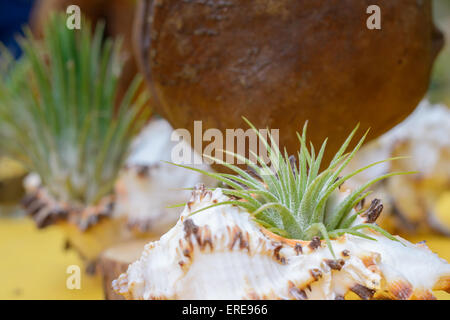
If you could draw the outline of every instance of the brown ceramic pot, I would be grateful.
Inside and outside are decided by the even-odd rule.
[[[301,128],[305,120],[310,120],[310,137],[316,145],[329,136],[329,156],[338,147],[356,124],[360,122],[363,129],[372,128],[370,138],[378,136],[405,118],[416,106],[427,90],[432,64],[442,45],[442,36],[433,25],[430,0],[210,0],[142,0],[137,13],[135,36],[139,63],[145,74],[154,99],[154,108],[165,117],[177,128],[186,128],[193,132],[193,120],[203,120],[203,129],[218,128],[223,131],[227,128],[247,128],[240,117],[245,116],[258,127],[280,128],[280,144],[293,153],[299,148],[295,132]],[[381,8],[382,30],[370,30],[366,27],[367,7],[374,4]]]

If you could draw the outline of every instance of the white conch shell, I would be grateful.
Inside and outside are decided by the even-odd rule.
[[[129,299],[341,299],[351,290],[362,298],[422,299],[433,298],[432,289],[450,290],[450,265],[433,253],[423,244],[414,245],[400,238],[401,243],[390,240],[370,231],[370,235],[379,241],[373,241],[349,235],[331,241],[337,259],[333,258],[328,247],[317,238],[312,241],[294,241],[277,236],[259,227],[252,219],[249,213],[235,206],[225,205],[211,208],[189,216],[191,212],[228,199],[218,188],[213,192],[205,190],[203,186],[198,186],[176,225],[158,241],[147,244],[140,259],[129,266],[128,271],[113,282],[113,290]]]
[[[445,212],[438,215],[437,206],[441,197],[450,190],[450,109],[444,105],[432,105],[425,99],[409,117],[397,126],[379,138],[361,148],[345,170],[351,172],[368,164],[392,157],[407,156],[410,158],[388,162],[371,168],[359,174],[348,181],[351,187],[358,186],[365,182],[388,172],[403,171],[418,171],[418,174],[397,176],[381,182],[376,185],[374,194],[383,195],[385,208],[382,220],[378,221],[381,225],[391,231],[426,232],[431,230],[450,235],[450,217],[445,217]]]
[[[163,119],[157,119],[152,121],[135,142],[135,151],[128,160],[128,166],[122,172],[116,186],[117,201],[115,210],[117,215],[126,215],[129,225],[141,232],[149,232],[160,235],[164,233],[175,224],[179,217],[179,208],[167,208],[184,202],[191,192],[187,189],[200,182],[207,183],[212,180],[201,173],[179,167],[165,162],[172,162],[171,153],[179,138],[168,122]],[[205,164],[194,166],[199,169],[210,171],[209,166]],[[185,148],[192,149],[186,141],[181,141]],[[192,150],[194,157],[202,158]],[[194,158],[198,163],[202,162]]]
[[[60,204],[50,196],[45,187],[41,186],[41,180],[38,174],[32,173],[25,179],[24,184],[27,195],[33,195],[37,200],[33,216],[36,222],[43,220],[47,224],[57,223],[64,228],[69,242],[87,261],[94,261],[102,250],[116,244],[137,238],[160,236],[172,227],[179,218],[179,209],[166,207],[185,202],[191,191],[182,190],[200,182],[208,183],[203,174],[162,162],[172,160],[171,155],[175,142],[172,136],[176,134],[168,122],[162,119],[153,119],[135,141],[133,147],[133,151],[127,161],[127,166],[121,172],[115,187],[115,193],[111,200],[114,204],[106,217],[98,217],[94,214],[85,219],[85,228],[77,221],[70,221],[66,215],[53,220],[48,217]],[[203,164],[196,167],[209,171],[209,166]],[[192,148],[187,144],[185,148]],[[40,206],[43,202],[47,206]]]

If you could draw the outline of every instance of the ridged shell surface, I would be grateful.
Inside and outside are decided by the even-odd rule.
[[[323,241],[316,239],[312,241],[301,241],[285,239],[263,229],[253,221],[249,213],[231,205],[219,206],[191,215],[194,211],[228,199],[220,190],[208,191],[202,186],[197,186],[176,225],[158,241],[147,244],[141,258],[130,266],[113,284],[115,291],[129,299],[342,299],[351,290],[363,299],[379,298],[398,299],[433,299],[432,290],[450,290],[450,265],[433,253],[423,244],[414,245],[398,237],[399,242],[390,240],[376,233],[367,231],[376,241],[367,240],[356,236],[347,235],[332,241],[335,258]]]

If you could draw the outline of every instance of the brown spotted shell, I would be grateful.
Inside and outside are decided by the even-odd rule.
[[[316,238],[309,242],[285,239],[263,229],[253,221],[249,213],[231,205],[215,207],[189,216],[190,213],[211,204],[227,200],[220,190],[208,191],[202,186],[198,186],[176,225],[158,241],[147,244],[141,258],[130,266],[113,284],[115,291],[129,299],[342,299],[350,290],[363,299],[379,298],[400,299],[433,299],[432,289],[450,291],[450,265],[433,253],[423,244],[414,245],[399,237],[397,243],[375,233],[369,234],[378,241],[373,241],[349,235],[331,241],[336,257],[332,256],[325,243]]]

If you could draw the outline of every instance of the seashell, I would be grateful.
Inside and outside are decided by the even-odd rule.
[[[378,196],[384,195],[385,203],[384,217],[378,221],[383,227],[395,232],[419,233],[432,231],[446,235],[450,235],[450,213],[448,209],[438,210],[438,205],[450,190],[450,116],[450,109],[444,105],[432,105],[427,101],[423,101],[411,116],[399,125],[375,141],[368,144],[361,149],[346,169],[348,172],[372,162],[391,157],[408,156],[408,158],[387,163],[372,168],[349,180],[351,187],[359,185],[364,181],[388,172],[416,170],[418,174],[406,176],[397,176],[377,184],[374,191]]]
[[[187,170],[164,162],[171,161],[171,153],[178,139],[177,135],[167,121],[162,119],[152,121],[136,141],[135,151],[128,160],[127,167],[123,169],[116,187],[117,201],[116,213],[127,217],[129,227],[139,233],[162,234],[175,224],[179,217],[179,208],[167,208],[172,205],[183,203],[190,194],[190,190],[184,190],[200,182],[210,181],[205,176],[197,172]],[[208,166],[204,164],[197,167],[208,171]],[[186,148],[192,149],[187,143],[182,141]],[[195,152],[194,156],[199,157]]]
[[[26,210],[35,221],[38,227],[43,228],[53,224],[57,224],[64,229],[71,247],[77,250],[82,258],[90,263],[95,260],[102,251],[111,246],[137,238],[150,238],[162,235],[175,224],[179,217],[179,212],[177,208],[166,208],[175,204],[183,203],[190,192],[184,189],[197,183],[210,181],[199,173],[183,169],[163,162],[171,160],[172,147],[177,143],[171,140],[173,130],[166,120],[154,118],[134,142],[133,150],[115,185],[115,193],[101,200],[98,205],[84,207],[54,199],[42,184],[39,175],[32,173],[28,175],[24,181],[26,195],[22,202]],[[207,165],[202,165],[201,169],[208,169]]]
[[[433,299],[432,289],[450,291],[450,265],[433,253],[423,244],[413,244],[399,237],[397,243],[370,231],[365,232],[378,241],[368,240],[348,234],[331,241],[336,257],[335,259],[324,242],[315,237],[312,241],[302,241],[283,238],[264,229],[254,222],[248,212],[230,205],[217,206],[192,215],[194,211],[228,199],[219,188],[210,192],[200,185],[196,187],[177,224],[157,241],[147,244],[140,259],[129,266],[127,272],[120,275],[112,284],[115,292],[129,299],[341,299],[351,291],[363,299],[383,298],[388,299]]]

